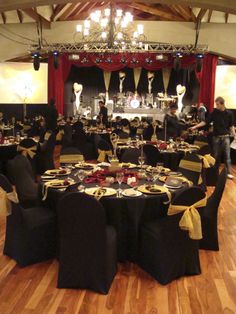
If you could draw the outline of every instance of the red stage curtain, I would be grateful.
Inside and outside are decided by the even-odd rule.
[[[210,112],[213,110],[214,106],[215,81],[217,62],[218,64],[218,57],[214,55],[208,54],[208,56],[207,54],[203,60],[202,72],[196,74],[199,80],[200,84],[199,102],[205,103],[207,107]]]
[[[49,64],[48,73],[48,99],[55,98],[57,108],[59,113],[64,114],[64,84],[70,72],[71,64],[80,67],[87,67],[96,66],[106,71],[116,71],[126,67],[134,68],[137,67],[141,67],[151,71],[159,70],[159,69],[167,67],[173,67],[173,56],[168,55],[168,60],[164,61],[156,60],[156,54],[148,53],[129,53],[107,54],[108,53],[100,54],[94,54],[85,52],[78,55],[80,56],[79,60],[69,60],[69,55],[67,54],[61,55],[59,59],[59,69],[54,69],[52,55],[49,59],[48,66]],[[213,105],[215,78],[215,73],[217,62],[217,57],[209,54],[205,56],[203,63],[203,67],[201,75],[198,75],[200,83],[202,86],[200,94],[200,100],[208,105],[211,110]],[[193,65],[196,61],[195,56],[184,56],[181,60],[181,66],[185,68]]]

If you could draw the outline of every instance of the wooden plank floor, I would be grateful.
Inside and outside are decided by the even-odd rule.
[[[169,314],[199,314],[203,313],[214,314],[224,313],[229,314],[236,313],[236,181],[228,181],[220,209],[219,220],[220,252],[212,252],[200,251],[202,270],[202,275],[180,279],[166,286],[161,286],[143,271],[134,265],[128,264],[119,265],[119,269],[108,295],[104,296],[88,291],[56,289],[58,263],[55,260],[21,269],[17,266],[14,261],[2,255],[4,240],[5,219],[0,217],[0,314],[15,313],[30,314],[34,313],[41,314],[53,313],[104,314]],[[236,167],[233,172],[236,176]]]

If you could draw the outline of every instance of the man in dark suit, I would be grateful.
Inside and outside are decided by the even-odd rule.
[[[53,99],[51,99],[49,104],[46,110],[45,117],[46,126],[47,130],[55,131],[56,127],[57,129],[57,124],[58,112],[55,106],[55,100]]]
[[[105,106],[105,102],[101,100],[99,102],[100,111],[99,112],[99,116],[101,121],[103,125],[107,126],[108,124],[108,111],[106,107]]]

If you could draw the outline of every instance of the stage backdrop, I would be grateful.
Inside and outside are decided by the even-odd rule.
[[[34,71],[33,67],[31,63],[25,63],[13,62],[11,63],[0,63],[0,104],[21,104],[25,103],[30,104],[43,104],[48,102],[48,65],[45,63],[41,63],[39,71]]]
[[[135,54],[129,53],[107,54],[101,54],[81,53],[78,61],[70,60],[68,54],[60,55],[59,68],[55,70],[53,63],[53,57],[49,57],[48,87],[49,85],[48,94],[49,99],[55,98],[58,110],[60,113],[64,113],[65,101],[65,87],[71,72],[71,68],[73,65],[79,68],[86,68],[85,75],[92,80],[94,79],[88,74],[88,68],[94,67],[94,66],[104,71],[113,72],[126,68],[131,69],[139,69],[141,68],[147,71],[157,71],[161,69],[169,69],[173,68],[174,58],[169,55],[167,61],[162,61],[156,60],[156,54],[146,53],[141,53]],[[184,81],[194,86],[193,90],[188,91],[189,95],[185,97],[193,98],[199,88],[199,84],[200,82],[200,92],[199,101],[205,103],[211,112],[214,104],[215,74],[218,57],[207,53],[203,60],[203,65],[201,73],[197,73],[198,83],[195,77],[195,66],[196,60],[195,56],[184,56],[181,60],[181,65],[183,69],[189,69],[186,71],[180,70],[177,74],[172,71],[172,72],[168,86],[168,93],[172,85],[177,83],[172,76],[177,75],[177,80]],[[112,81],[112,77],[114,74],[112,72],[110,82]],[[180,79],[182,74],[182,78],[187,77],[187,79]],[[142,75],[142,72],[140,72],[140,79]],[[98,87],[101,84],[97,82]],[[71,88],[68,84],[67,88]],[[140,88],[138,84],[137,89]]]
[[[227,108],[232,109],[236,109],[236,65],[218,65],[216,71],[216,76],[215,93],[215,97],[221,96],[226,99],[226,104]]]

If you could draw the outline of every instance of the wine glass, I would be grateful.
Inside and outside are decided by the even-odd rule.
[[[157,174],[157,178],[159,178],[162,171],[164,167],[164,163],[159,162],[156,164]]]
[[[122,172],[117,172],[116,177],[117,181],[119,185],[118,193],[118,197],[121,197],[121,185],[123,181],[124,177],[124,173]]]
[[[78,170],[77,175],[79,180],[81,184],[80,186],[80,190],[83,190],[85,188],[83,184],[82,184],[84,179],[86,176],[85,172],[81,169],[82,170]]]
[[[141,172],[143,170],[143,166],[145,162],[145,160],[144,156],[140,156],[138,159],[138,161],[141,166]]]

